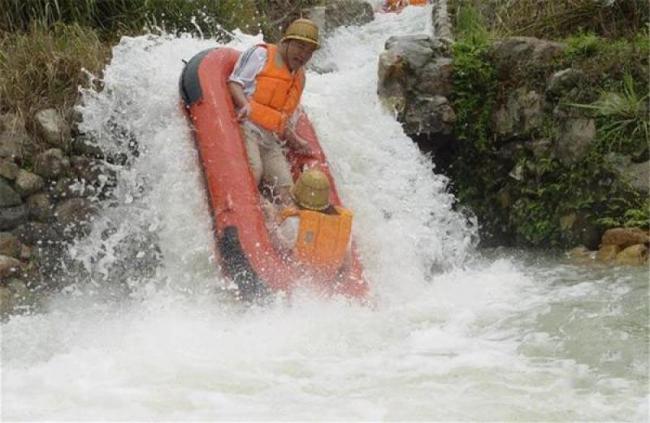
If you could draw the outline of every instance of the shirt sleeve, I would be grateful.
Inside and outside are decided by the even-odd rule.
[[[243,52],[240,56],[228,80],[230,82],[239,83],[244,88],[244,92],[247,97],[253,94],[255,87],[255,78],[261,71],[265,65],[268,53],[266,48],[259,46],[255,46]]]

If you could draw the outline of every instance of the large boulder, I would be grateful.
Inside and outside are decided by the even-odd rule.
[[[515,69],[519,69],[525,66],[537,66],[547,64],[555,57],[562,53],[566,47],[564,44],[532,37],[511,37],[496,41],[491,48],[491,54],[499,74],[506,75]]]
[[[450,135],[457,117],[447,98],[453,91],[452,62],[449,56],[449,45],[443,40],[420,34],[416,35],[389,38],[386,44],[386,50],[380,55],[378,70],[378,94],[383,104],[396,115],[398,120],[403,123],[405,132],[411,136],[422,135]]]

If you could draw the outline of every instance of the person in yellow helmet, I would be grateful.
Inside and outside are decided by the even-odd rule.
[[[288,26],[281,41],[277,45],[266,43],[257,45],[243,52],[237,62],[228,80],[228,86],[244,136],[250,166],[257,185],[263,179],[270,185],[285,206],[291,202],[289,191],[292,184],[290,168],[285,155],[285,146],[303,152],[310,151],[307,142],[295,133],[295,123],[297,119],[297,112],[305,82],[305,67],[314,52],[320,46],[319,29],[313,22],[307,19],[297,19]]]
[[[295,207],[288,207],[281,211],[278,218],[280,242],[283,248],[290,250],[295,260],[313,272],[319,277],[327,279],[333,278],[349,258],[349,248],[353,215],[351,211],[342,207],[332,206],[329,200],[330,190],[330,182],[326,174],[315,168],[303,172],[291,189],[291,196],[295,204]]]

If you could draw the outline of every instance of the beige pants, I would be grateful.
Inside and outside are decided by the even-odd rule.
[[[250,122],[245,122],[242,127],[249,163],[258,186],[262,178],[268,183],[276,187],[290,187],[293,183],[289,164],[286,158],[283,146],[273,133],[254,127]]]

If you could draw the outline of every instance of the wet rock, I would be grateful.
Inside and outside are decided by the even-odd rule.
[[[644,161],[646,162],[631,164],[623,170],[623,177],[629,182],[632,187],[645,194],[650,193],[650,161]]]
[[[453,92],[453,62],[451,58],[444,57],[440,57],[424,65],[421,71],[417,76],[417,81],[418,91],[426,94],[442,96],[449,98]]]
[[[12,207],[20,205],[22,202],[21,196],[17,193],[5,179],[0,178],[0,208]]]
[[[613,228],[606,231],[603,235],[601,241],[601,245],[617,245],[619,248],[624,249],[635,244],[646,244],[650,243],[650,237],[649,233],[638,228]]]
[[[68,171],[70,164],[69,159],[64,155],[62,150],[58,149],[49,149],[37,156],[34,163],[34,172],[39,175],[47,179],[54,179],[61,176]]]
[[[98,177],[101,173],[100,167],[97,161],[84,156],[72,156],[70,160],[72,173],[80,179],[85,181],[92,182],[96,181]]]
[[[388,109],[402,114],[407,102],[407,97],[409,89],[408,83],[407,74],[411,72],[405,60],[393,51],[386,51],[380,55],[379,60],[378,74],[379,78],[378,85],[378,94],[382,102]]]
[[[511,138],[524,136],[529,134],[534,130],[541,128],[543,120],[543,103],[542,98],[537,92],[529,90],[525,88],[520,88],[508,94],[508,100],[495,111],[492,118],[495,131],[498,135],[504,138]]]
[[[617,255],[615,260],[616,264],[623,265],[639,266],[647,264],[648,260],[648,247],[643,244],[637,244],[628,247],[623,250]]]
[[[560,217],[559,224],[563,239],[578,243],[585,246],[590,249],[594,250],[597,249],[600,241],[602,232],[593,222],[593,220],[589,218],[589,214],[583,211],[574,212],[576,211],[565,214]]]
[[[65,150],[68,146],[70,135],[70,128],[62,116],[54,109],[51,108],[42,110],[36,113],[34,119],[37,131],[48,144]]]
[[[85,236],[90,232],[91,217],[94,211],[94,207],[89,200],[82,198],[73,198],[64,201],[55,208],[55,216],[61,227],[66,238]]]
[[[19,226],[11,232],[18,238],[20,242],[33,246],[36,245],[46,245],[56,243],[60,237],[56,230],[51,225],[41,222],[29,221]]]
[[[13,162],[6,159],[0,159],[0,177],[4,178],[10,181],[14,181],[18,173],[19,169],[18,165]]]
[[[456,115],[447,98],[440,96],[418,96],[415,101],[408,106],[405,112],[403,120],[404,130],[410,134],[419,134],[423,133],[430,134],[451,134],[456,119]]]
[[[421,68],[434,58],[434,45],[431,37],[425,34],[417,34],[406,36],[391,36],[386,42],[385,47],[387,51],[391,52],[398,57],[403,58],[406,63],[413,71]]]
[[[71,198],[79,197],[80,192],[79,183],[76,179],[65,177],[59,179],[51,185],[49,190],[51,194],[55,200],[60,201]]]
[[[22,245],[16,236],[8,232],[0,232],[0,256],[6,256],[18,259],[21,258],[21,249]]]
[[[42,193],[37,193],[27,198],[26,203],[30,217],[35,220],[41,222],[47,222],[52,220],[54,216],[53,207],[50,197],[47,193],[40,192]]]
[[[20,169],[16,178],[15,182],[15,186],[16,190],[23,198],[28,196],[40,190],[44,187],[44,180],[39,176],[35,174],[22,169]]]
[[[28,214],[27,207],[23,204],[14,207],[0,208],[0,230],[10,230],[17,227],[23,223],[27,220]]]
[[[4,280],[11,275],[16,273],[20,271],[22,264],[18,259],[4,255],[0,255],[0,281]]]
[[[105,157],[101,149],[93,138],[86,134],[82,134],[77,137],[72,141],[71,148],[74,153],[90,157],[94,157],[100,159]]]
[[[601,246],[597,252],[596,256],[596,260],[601,262],[608,263],[613,262],[618,254],[622,250],[616,245],[610,244],[606,244]]]
[[[556,152],[558,159],[566,165],[570,165],[578,161],[584,157],[595,137],[596,133],[596,127],[594,119],[580,118],[573,118],[567,120],[562,124],[556,146]]]
[[[438,37],[443,38],[448,40],[452,40],[453,38],[451,27],[451,23],[449,17],[447,6],[447,1],[445,0],[444,1],[436,0],[432,9],[432,15],[433,31]]]

